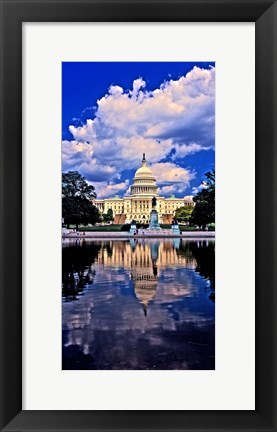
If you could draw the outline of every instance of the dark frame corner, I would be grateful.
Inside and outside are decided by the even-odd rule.
[[[1,266],[0,270],[1,280],[1,336],[0,376],[1,390],[1,430],[10,431],[59,431],[63,430],[78,431],[86,430],[99,431],[131,430],[164,431],[211,431],[215,430],[277,432],[276,412],[277,374],[276,338],[277,332],[276,257],[276,132],[277,42],[276,38],[277,8],[276,0],[148,0],[51,0],[0,0],[1,28],[1,144],[0,167],[1,183]],[[146,21],[153,22],[255,22],[256,32],[256,225],[256,411],[145,411],[142,416],[140,411],[111,411],[108,416],[99,411],[22,411],[22,336],[21,332],[22,310],[22,275],[20,271],[14,271],[13,262],[22,263],[22,231],[21,227],[22,201],[21,185],[22,177],[22,22],[98,22],[103,21],[126,22]],[[12,236],[5,228],[9,225],[13,226]]]

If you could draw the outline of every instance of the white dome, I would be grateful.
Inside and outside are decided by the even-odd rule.
[[[143,165],[139,168],[138,168],[135,174],[134,179],[140,179],[149,178],[155,180],[155,178],[151,170],[148,166],[144,165]]]
[[[148,166],[145,158],[145,154],[143,154],[142,164],[140,168],[138,168],[136,172],[133,180],[133,184],[131,186],[131,195],[136,196],[140,195],[145,196],[150,196],[157,195],[157,187],[156,180],[151,170]]]

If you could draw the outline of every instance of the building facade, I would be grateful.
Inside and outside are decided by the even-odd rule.
[[[191,195],[183,198],[177,198],[173,196],[167,198],[158,195],[158,187],[154,176],[145,159],[145,155],[144,153],[141,166],[136,172],[134,177],[130,195],[126,195],[122,198],[117,196],[100,200],[101,199],[96,199],[94,203],[101,213],[107,213],[110,208],[113,212],[114,218],[114,223],[129,223],[133,220],[139,223],[149,223],[150,214],[152,207],[152,198],[156,196],[157,202],[156,209],[159,215],[159,223],[171,223],[174,217],[176,209],[188,205],[193,205],[193,201]]]

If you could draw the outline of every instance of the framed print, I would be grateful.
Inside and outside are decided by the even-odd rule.
[[[275,293],[276,119],[276,2],[272,1],[130,2],[9,1],[1,0],[1,167],[2,183],[1,230],[1,430],[215,430],[276,431],[276,297]]]

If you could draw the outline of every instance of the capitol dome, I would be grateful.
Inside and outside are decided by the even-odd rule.
[[[143,153],[143,157],[141,167],[137,169],[133,180],[133,184],[131,187],[131,195],[147,195],[156,196],[158,195],[157,190],[156,178],[154,176],[151,170],[147,165],[147,162],[145,158],[145,153]]]
[[[134,180],[137,179],[143,179],[148,178],[152,180],[156,181],[154,176],[151,170],[148,166],[144,165],[141,166],[141,167],[137,169],[136,174],[135,172]]]

